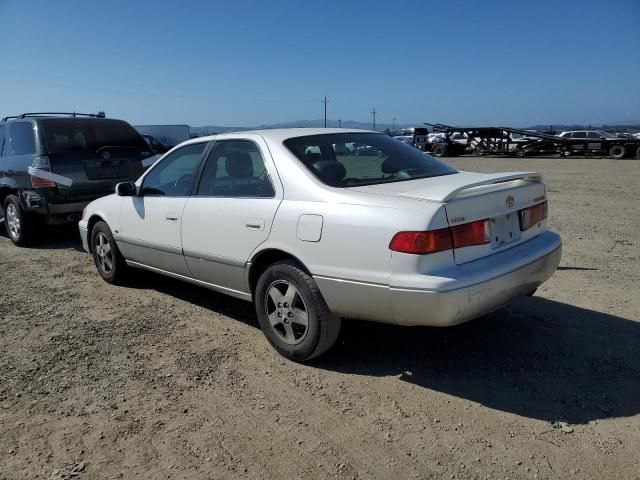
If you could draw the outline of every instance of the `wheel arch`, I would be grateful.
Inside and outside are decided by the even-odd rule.
[[[269,266],[276,262],[284,260],[292,260],[299,264],[300,266],[307,274],[312,275],[311,273],[304,263],[296,256],[288,252],[278,248],[267,248],[258,252],[252,257],[247,274],[247,284],[249,288],[249,292],[253,295],[260,276]]]
[[[89,253],[93,253],[92,250],[92,243],[91,239],[92,231],[94,227],[97,222],[102,221],[106,223],[103,217],[98,214],[94,214],[92,215],[91,215],[87,223],[87,237],[88,235],[87,244],[89,249]]]

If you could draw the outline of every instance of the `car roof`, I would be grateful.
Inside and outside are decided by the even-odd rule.
[[[287,129],[269,129],[253,130],[229,132],[195,138],[187,141],[184,143],[196,143],[217,140],[221,140],[227,138],[240,138],[247,135],[257,135],[275,142],[282,142],[288,139],[293,138],[306,136],[341,133],[366,133],[383,134],[372,130],[336,128],[289,128]]]

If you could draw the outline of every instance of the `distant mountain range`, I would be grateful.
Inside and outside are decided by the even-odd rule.
[[[233,127],[213,125],[198,127],[190,127],[192,135],[208,135],[233,131],[240,131],[260,129],[291,128],[320,128],[324,126],[324,119],[318,119],[316,120],[300,120],[280,123],[241,127],[237,126]],[[545,131],[551,129],[558,131],[567,130],[609,128],[624,128],[622,127],[640,128],[640,120],[597,125],[581,125],[543,124],[526,127],[522,129]],[[336,120],[327,120],[327,127],[332,128],[337,128],[341,126],[342,128],[361,129],[371,130],[373,126],[371,122],[363,122],[347,120],[340,122]],[[422,126],[419,124],[376,124],[376,131],[384,131],[388,129],[392,131],[411,127]],[[479,125],[482,126],[509,126],[507,125]]]

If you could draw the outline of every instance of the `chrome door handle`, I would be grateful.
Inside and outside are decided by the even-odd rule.
[[[255,230],[263,230],[265,225],[265,223],[263,219],[247,219],[245,225],[247,228]]]

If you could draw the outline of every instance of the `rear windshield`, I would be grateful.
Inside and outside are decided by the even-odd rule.
[[[369,133],[337,133],[292,138],[285,141],[284,145],[319,179],[325,184],[336,187],[349,187],[402,181],[453,174],[458,171],[417,149],[383,134]]]
[[[146,151],[150,149],[134,128],[124,121],[104,119],[85,119],[71,118],[69,119],[46,119],[41,121],[49,153],[60,153],[78,151],[96,151],[103,147],[118,147]]]

